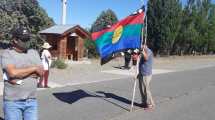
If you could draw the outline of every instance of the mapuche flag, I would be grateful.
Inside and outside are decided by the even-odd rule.
[[[95,42],[97,47],[97,51],[99,52],[101,59],[101,66],[110,60],[111,60],[114,53],[121,52],[129,49],[133,49],[140,48],[141,46],[141,41],[142,29],[144,21],[144,10],[142,9],[138,10],[138,11],[113,25],[109,28],[96,32],[92,33],[92,38]]]

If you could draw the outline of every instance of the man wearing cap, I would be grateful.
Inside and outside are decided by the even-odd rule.
[[[4,50],[4,51],[1,57],[1,65],[4,72],[5,77],[4,78],[4,86],[3,103],[4,119],[7,120],[38,120],[38,116],[37,107],[38,107],[36,97],[37,82],[39,77],[43,76],[43,68],[41,65],[41,61],[39,55],[37,51],[32,49],[28,49],[28,43],[30,40],[30,34],[28,30],[24,27],[19,27],[12,30],[12,38],[11,45],[12,43],[12,48]]]
[[[43,49],[41,57],[43,66],[45,71],[44,72],[44,76],[42,77],[41,78],[38,84],[39,89],[40,88],[44,87],[45,88],[50,88],[48,85],[48,81],[49,71],[51,64],[52,60],[51,59],[51,55],[49,51],[47,50],[52,47],[51,46],[49,43],[45,42],[42,47]],[[44,81],[44,85],[43,87],[43,83]]]
[[[150,89],[150,82],[152,78],[152,72],[153,56],[153,52],[146,46],[148,45],[144,45],[143,44],[141,53],[140,55],[137,61],[138,61],[137,64],[138,62],[137,66],[137,70],[139,81],[140,95],[141,93],[142,100],[144,107],[147,107],[144,109],[152,109],[155,105]],[[143,89],[144,87],[144,91]]]

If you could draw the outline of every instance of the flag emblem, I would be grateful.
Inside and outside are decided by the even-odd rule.
[[[123,26],[120,26],[117,28],[116,29],[114,32],[112,39],[112,44],[114,44],[118,42],[122,35],[123,31]]]
[[[129,49],[137,49],[141,47],[142,30],[144,26],[144,9],[140,9],[142,10],[138,10],[135,14],[132,14],[130,15],[106,29],[100,30],[102,31],[93,32],[92,35],[92,40],[95,41],[97,49],[98,53],[99,52],[101,59],[101,63],[102,65],[106,63],[113,58],[114,54],[117,53],[121,52],[126,51]]]

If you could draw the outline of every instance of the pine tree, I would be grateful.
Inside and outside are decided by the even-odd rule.
[[[118,22],[118,19],[116,15],[112,10],[109,9],[105,11],[102,11],[100,15],[98,16],[96,20],[92,25],[91,29],[88,31],[92,32],[96,32],[104,29],[107,28],[115,23]],[[85,46],[88,50],[88,56],[92,57],[96,57],[98,54],[96,50],[96,47],[95,42],[94,42],[91,40],[86,40],[85,42]]]
[[[167,0],[163,1],[163,14],[166,14],[162,17],[164,17],[164,19],[161,30],[163,35],[162,36],[162,43],[161,41],[162,46],[162,50],[163,50],[165,54],[170,55],[170,52],[173,51],[173,47],[177,36],[178,36],[180,28],[181,28],[182,12],[182,8],[181,4],[179,0]]]
[[[211,5],[211,7],[209,11],[208,22],[209,20],[208,37],[209,40],[208,45],[208,50],[212,52],[215,52],[215,33],[214,35],[215,31],[215,5]]]
[[[147,42],[151,48],[152,48],[155,53],[155,55],[159,54],[159,53],[161,46],[161,35],[162,37],[161,30],[161,25],[163,21],[162,14],[161,15],[162,7],[161,1],[163,0],[150,0],[148,3],[147,17],[148,29],[148,38]]]
[[[109,10],[103,11],[102,12],[93,24],[91,28],[91,32],[94,32],[99,31],[103,29],[107,28],[107,27],[112,25],[118,21],[118,19],[116,15],[112,10],[108,9]]]
[[[183,10],[182,17],[183,18],[181,23],[181,27],[178,35],[177,40],[175,43],[176,52],[180,55],[185,54],[191,54],[193,50],[194,51],[197,51],[198,49],[197,45],[198,46],[199,45],[198,36],[199,38],[198,32],[195,27],[196,22],[197,10],[195,2],[195,0],[188,0],[187,4]]]
[[[147,14],[148,18],[148,32],[150,45],[153,46],[155,53],[161,51],[165,54],[169,55],[171,51],[173,48],[176,38],[178,35],[181,25],[181,17],[182,7],[179,1],[180,0],[150,0],[148,4],[148,10]]]

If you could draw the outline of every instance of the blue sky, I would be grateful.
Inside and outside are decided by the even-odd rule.
[[[116,14],[119,19],[121,19],[127,16],[133,12],[140,7],[141,7],[141,0],[66,0],[68,1],[67,12],[67,24],[79,24],[83,27],[90,27],[93,22],[95,21],[98,16],[103,10],[112,9]],[[45,9],[48,14],[55,22],[55,23],[60,24],[61,22],[62,5],[61,0],[38,0],[40,5]],[[145,4],[147,1],[147,0],[143,0]],[[183,0],[181,1],[185,1],[187,0]]]

